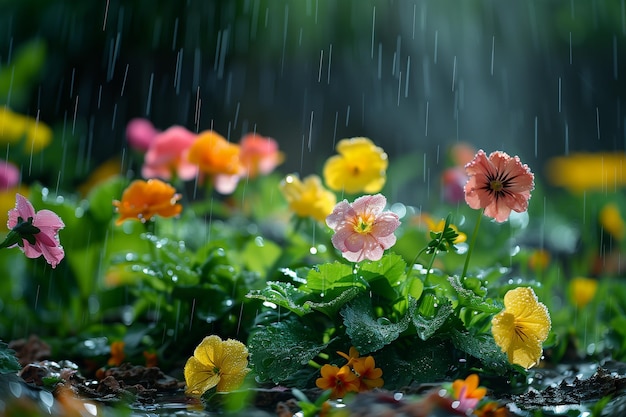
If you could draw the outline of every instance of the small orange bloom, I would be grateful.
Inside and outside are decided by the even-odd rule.
[[[158,357],[156,352],[147,351],[143,351],[143,355],[146,361],[146,367],[157,367],[158,365]]]
[[[478,403],[486,394],[486,388],[477,386],[479,385],[479,378],[477,374],[470,374],[465,380],[459,379],[455,380],[452,385],[454,396],[460,403],[457,409],[461,411],[466,411],[474,409]]]
[[[529,267],[533,270],[538,271],[542,271],[546,269],[550,262],[550,252],[544,249],[539,249],[532,252],[528,260]]]
[[[349,366],[345,365],[340,368],[335,365],[325,364],[320,370],[322,377],[317,379],[316,382],[317,387],[323,390],[332,389],[331,398],[342,398],[349,392],[358,392],[360,384],[359,380],[356,374],[353,373]]]
[[[120,218],[116,221],[116,225],[120,225],[127,219],[145,222],[152,218],[155,214],[164,217],[171,217],[180,214],[182,210],[182,206],[176,203],[181,197],[172,186],[157,179],[151,179],[147,181],[139,180],[134,181],[124,190],[121,201],[115,200],[113,202],[117,212],[120,213]]]
[[[503,406],[496,402],[488,402],[473,412],[475,416],[482,417],[506,417],[510,415],[507,408]]]
[[[120,366],[125,358],[124,347],[125,345],[123,341],[116,341],[111,343],[110,351],[111,355],[107,363],[111,366]]]
[[[345,365],[353,368],[352,369],[359,379],[360,384],[359,391],[362,392],[370,390],[374,388],[379,388],[383,386],[384,382],[382,378],[381,379],[383,373],[381,369],[376,367],[374,358],[371,356],[361,357],[358,351],[355,347],[351,347],[348,354],[339,351],[336,353],[345,358],[349,362]]]
[[[210,130],[199,134],[197,138],[191,146],[188,155],[188,159],[190,163],[197,165],[200,172],[211,177],[217,191],[223,194],[228,194],[234,191],[239,179],[244,172],[244,168],[240,160],[240,146],[229,142],[219,134]]]

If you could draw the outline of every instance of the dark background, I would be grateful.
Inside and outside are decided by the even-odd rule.
[[[448,146],[462,140],[489,151],[500,149],[520,156],[540,175],[547,157],[579,151],[624,150],[626,143],[625,124],[626,13],[623,0],[524,1],[510,2],[497,1],[241,0],[236,1],[82,0],[0,1],[0,104],[7,103],[15,111],[38,117],[55,128],[55,144],[35,158],[35,167],[28,176],[22,164],[24,181],[60,182],[61,188],[71,189],[104,159],[121,154],[136,173],[137,159],[132,159],[124,136],[125,125],[133,117],[147,117],[161,130],[177,123],[195,131],[213,128],[234,142],[251,130],[276,138],[287,156],[282,172],[319,173],[323,161],[334,152],[334,143],[344,137],[367,136],[386,150],[392,163],[403,159],[415,186],[397,191],[408,204],[429,197],[437,174],[445,165]],[[11,65],[20,48],[34,41],[45,47],[45,59],[23,83],[10,79]]]

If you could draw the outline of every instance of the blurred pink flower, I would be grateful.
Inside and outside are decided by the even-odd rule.
[[[19,192],[16,196],[16,205],[14,209],[10,210],[7,225],[12,231],[19,233],[22,240],[8,247],[19,246],[28,258],[37,258],[43,255],[46,260],[54,269],[64,257],[64,250],[60,244],[57,232],[65,226],[60,217],[52,211],[44,209],[36,212],[30,202],[24,197]],[[31,227],[26,230],[32,233],[25,234],[19,229],[23,229],[24,223],[31,223]],[[35,228],[33,233],[32,225]]]
[[[277,142],[273,139],[269,137],[264,137],[255,133],[251,133],[244,136],[240,142],[240,160],[249,177],[254,178],[260,174],[266,175],[272,172],[277,166],[283,162],[284,158],[283,153],[279,151]]]
[[[129,121],[126,130],[126,136],[130,146],[134,149],[141,152],[146,152],[154,138],[159,132],[148,119],[140,118],[136,118]]]
[[[142,176],[147,179],[152,178],[159,178],[170,181],[174,173],[179,179],[186,180],[194,179],[198,172],[198,166],[188,161],[188,155],[190,147],[196,139],[197,135],[180,126],[172,126],[166,130],[157,134],[150,144],[144,160],[144,164],[142,168]]]
[[[0,161],[0,190],[6,190],[15,186],[18,185],[20,177],[20,172],[16,165],[10,162],[6,161]]]
[[[394,232],[400,225],[399,217],[394,213],[389,211],[383,212],[386,202],[386,198],[380,194],[366,195],[358,198],[351,204],[344,200],[336,205],[333,211],[326,219],[327,225],[335,231],[331,241],[337,250],[341,251],[343,257],[352,262],[358,262],[364,259],[375,261],[381,259],[384,251],[394,245],[396,241]]]
[[[519,156],[511,157],[506,153],[499,151],[492,152],[488,158],[483,150],[479,150],[472,161],[465,166],[469,179],[464,188],[466,202],[473,209],[483,208],[486,216],[493,218],[498,222],[503,222],[507,220],[511,211],[522,212],[527,210],[530,193],[534,188],[534,176],[527,165],[521,163]]]
[[[468,179],[464,169],[461,167],[453,167],[445,169],[442,175],[443,198],[445,202],[452,204],[456,204],[464,200],[464,186]]]

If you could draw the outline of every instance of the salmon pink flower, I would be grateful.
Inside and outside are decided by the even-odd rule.
[[[173,126],[158,134],[153,138],[145,155],[144,164],[142,168],[142,176],[147,179],[157,177],[166,180],[171,180],[173,173],[182,180],[190,180],[196,177],[198,170],[197,165],[193,164],[188,161],[188,157],[189,149],[196,139],[196,135],[185,128],[180,126]]]
[[[521,287],[507,292],[504,297],[504,303],[505,309],[492,318],[492,333],[496,343],[508,357],[510,363],[517,364],[528,369],[539,362],[542,352],[542,343],[547,339],[551,326],[551,321],[549,313],[545,305],[539,302],[532,288],[526,287]]]
[[[324,364],[320,370],[321,378],[316,379],[316,386],[323,390],[332,389],[331,398],[335,399],[344,397],[349,392],[358,392],[359,390],[360,382],[356,374],[352,371],[348,365],[345,365],[340,368],[335,365]]]
[[[0,190],[4,191],[10,188],[17,186],[19,182],[20,176],[20,172],[17,166],[11,162],[5,161],[0,161]]]
[[[144,222],[150,220],[153,216],[158,215],[162,217],[172,217],[179,214],[182,210],[182,206],[176,203],[182,196],[176,192],[174,187],[157,179],[151,179],[147,181],[139,180],[133,181],[123,192],[121,201],[114,200],[113,203],[120,215],[116,223],[118,226],[128,219]]]
[[[477,374],[470,374],[465,380],[459,379],[455,380],[452,385],[453,392],[455,399],[459,402],[457,403],[455,409],[462,412],[468,412],[474,409],[478,403],[486,394],[487,390],[483,387],[479,387],[479,378]],[[453,402],[453,408],[455,405]]]
[[[534,188],[534,176],[526,164],[522,164],[518,156],[512,157],[501,151],[492,152],[488,158],[483,150],[479,150],[472,161],[465,166],[469,179],[464,188],[466,202],[473,209],[483,208],[486,216],[493,218],[498,222],[503,222],[508,219],[511,211],[522,212],[527,210],[530,193]]]
[[[135,118],[128,122],[126,129],[126,137],[131,148],[141,152],[146,152],[150,146],[151,143],[159,132],[148,119],[140,118]]]
[[[240,160],[247,174],[250,178],[254,178],[260,175],[266,175],[272,172],[277,166],[283,162],[284,158],[284,154],[279,151],[277,142],[273,139],[268,137],[264,137],[255,133],[244,135],[240,142]]]
[[[60,217],[50,210],[41,210],[36,212],[30,202],[20,194],[16,194],[16,204],[15,208],[9,211],[7,226],[11,231],[2,245],[5,247],[12,247],[19,246],[28,258],[37,258],[43,255],[46,260],[54,269],[64,257],[64,248],[59,244],[58,231],[66,226],[63,222]]]
[[[344,200],[336,205],[333,211],[326,219],[327,225],[335,231],[331,241],[335,247],[342,252],[342,256],[351,262],[358,262],[364,259],[375,261],[381,259],[384,251],[394,245],[396,241],[394,232],[400,225],[399,217],[391,211],[382,212],[386,204],[386,198],[380,194],[359,197],[351,204]]]

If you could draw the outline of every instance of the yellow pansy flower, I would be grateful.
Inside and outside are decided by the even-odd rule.
[[[323,171],[324,180],[327,186],[334,191],[341,191],[351,194],[364,192],[372,194],[380,191],[384,186],[386,179],[386,170],[388,166],[388,157],[382,148],[376,146],[370,139],[362,137],[340,140],[336,147],[338,154],[331,157],[326,161]]]
[[[594,297],[596,293],[598,285],[598,280],[582,277],[577,277],[572,279],[569,285],[569,290],[571,301],[576,307],[581,308],[587,305]]]
[[[445,219],[441,219],[436,223],[432,217],[424,213],[420,216],[420,220],[423,220],[428,230],[437,233],[442,232],[444,228],[445,224]],[[464,233],[459,231],[457,227],[450,223],[448,226],[458,235],[455,239],[453,243],[456,244],[465,242],[467,239],[467,235]]]
[[[541,358],[542,350],[542,343],[547,339],[551,326],[549,313],[545,305],[539,302],[532,288],[526,287],[521,287],[507,292],[504,297],[504,303],[505,309],[496,315],[492,320],[492,332],[495,342],[507,356],[510,363],[517,364],[527,369],[537,364]]]
[[[321,180],[317,175],[311,175],[301,181],[297,174],[289,174],[281,182],[279,186],[282,193],[289,205],[289,208],[297,215],[301,217],[311,217],[318,221],[323,222],[332,211],[336,203],[336,197],[334,193],[328,190],[322,185]]]
[[[226,392],[235,390],[242,384],[245,377],[251,369],[247,368],[248,362],[248,351],[244,343],[231,339],[223,340],[215,334],[204,338],[194,351],[194,355],[189,358],[184,368],[184,375],[187,386],[185,393],[191,396],[201,396],[215,386],[218,392]]]

